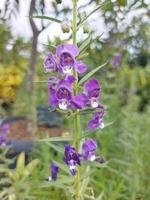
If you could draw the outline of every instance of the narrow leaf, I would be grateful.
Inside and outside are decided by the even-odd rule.
[[[48,142],[47,143],[48,145],[57,152],[61,153],[62,155],[64,153],[64,149],[61,147],[55,144]]]
[[[25,164],[25,154],[23,151],[19,156],[17,160],[17,167],[16,167],[18,172],[20,173],[24,170]]]
[[[103,196],[104,196],[104,192],[103,192],[95,199],[98,200],[102,200]]]
[[[90,45],[92,38],[91,33],[82,43],[79,47],[80,51],[80,52],[84,50],[86,47]]]
[[[61,142],[70,141],[73,139],[70,137],[65,137],[67,136],[63,137],[64,136],[60,137],[51,137],[49,138],[36,140],[36,142]]]
[[[83,19],[78,25],[78,29],[84,24],[89,17],[97,11],[105,6],[109,3],[111,2],[107,1],[105,2],[101,5],[98,6],[93,10],[84,18]]]
[[[107,65],[105,64],[109,63],[108,62],[104,63],[104,64],[99,66],[91,71],[87,74],[80,80],[78,85],[80,85],[86,81],[87,80],[99,70],[103,67]]]
[[[48,21],[53,21],[57,23],[61,23],[61,20],[59,20],[55,18],[47,16],[31,16],[32,18],[45,19],[50,20]]]

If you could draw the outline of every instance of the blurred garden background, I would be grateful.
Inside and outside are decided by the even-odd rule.
[[[35,19],[30,16],[42,15],[51,16],[59,20],[68,19],[70,20],[72,11],[71,0],[21,0],[0,0],[0,124],[7,123],[9,126],[8,141],[11,141],[13,148],[7,157],[8,149],[0,151],[0,199],[19,200],[26,200],[30,199],[41,200],[60,200],[71,199],[67,191],[63,188],[70,179],[64,179],[58,183],[53,183],[52,187],[46,182],[42,182],[50,175],[49,164],[55,155],[56,160],[61,163],[63,151],[62,146],[66,141],[57,142],[58,135],[66,138],[72,129],[72,122],[69,116],[64,116],[59,113],[50,111],[47,81],[50,75],[44,72],[43,62],[45,57],[49,51],[55,51],[56,44],[69,42],[71,33],[63,33],[60,23],[51,21],[44,19]],[[129,1],[125,0],[79,0],[79,8],[80,13],[79,20],[97,6],[106,2],[106,5],[97,10],[96,14],[92,15],[89,20],[78,33],[78,46],[82,47],[86,53],[82,59],[89,67],[89,71],[108,61],[108,64],[97,72],[95,76],[101,83],[101,101],[106,107],[106,113],[104,121],[107,126],[102,130],[98,130],[91,133],[93,138],[97,139],[99,146],[99,154],[103,155],[108,164],[103,167],[97,167],[93,175],[89,177],[90,181],[89,184],[94,188],[93,192],[93,199],[110,200],[150,200],[150,81],[150,0],[133,0]],[[86,132],[86,121],[87,115],[83,115],[81,118],[82,129]],[[47,142],[38,142],[33,144],[37,139],[51,138],[55,137],[55,140],[51,139]],[[26,154],[20,154],[18,162],[14,165],[15,156],[24,151]],[[65,173],[64,166],[61,166]]]

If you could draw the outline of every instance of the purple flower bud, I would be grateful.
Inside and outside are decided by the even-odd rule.
[[[61,26],[61,30],[62,28],[63,33],[69,33],[71,28],[71,24],[69,20],[66,20],[62,21]]]
[[[84,23],[83,29],[83,33],[89,33],[91,31],[90,27],[88,23],[86,23],[85,25]]]
[[[72,145],[71,147],[68,143],[66,146],[65,144],[64,159],[65,163],[69,166],[70,172],[73,176],[74,175],[76,174],[76,166],[79,165],[80,165],[80,155]]]
[[[57,175],[59,171],[59,167],[53,162],[51,162],[50,166],[51,172],[51,176],[49,177],[49,181],[55,181],[57,179]]]
[[[103,118],[104,114],[104,111],[100,111],[102,112],[97,112],[93,113],[93,118],[89,121],[88,126],[88,128],[90,131],[96,128],[102,128],[100,129],[104,128]]]
[[[95,79],[90,79],[92,80],[88,80],[84,85],[84,89],[88,96],[91,107],[96,108],[97,108],[99,104],[98,101],[100,94],[100,87],[99,82]]]
[[[57,64],[55,60],[54,56],[51,52],[49,53],[48,53],[47,57],[45,59],[44,64],[45,72],[47,72],[56,71],[57,69]]]
[[[90,138],[84,142],[82,146],[82,154],[84,159],[87,160],[94,161],[96,157],[96,155],[97,143],[92,139]]]

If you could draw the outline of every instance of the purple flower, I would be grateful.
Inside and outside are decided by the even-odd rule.
[[[6,146],[7,140],[7,138],[5,134],[1,134],[0,137],[0,146]]]
[[[54,85],[56,86],[50,84],[51,86],[49,88],[50,93],[50,97],[49,101],[50,105],[54,108],[58,106],[61,109],[65,110],[69,108],[70,106],[70,102],[72,97],[72,93],[73,91],[72,86],[68,80],[59,80],[57,84],[58,85]]]
[[[54,55],[53,55],[50,51],[45,59],[44,64],[45,72],[47,72],[56,71],[57,69],[57,63],[56,63]]]
[[[104,111],[100,111],[102,112],[97,112],[93,113],[93,118],[89,121],[88,126],[88,128],[90,131],[96,128],[102,128],[100,129],[104,128],[103,118],[104,114]]]
[[[80,61],[76,61],[76,56],[78,56],[80,51],[78,47],[74,45],[70,44],[62,44],[57,46],[56,53],[59,59],[59,68],[60,72],[64,72],[62,73],[71,75],[73,73],[73,69],[76,69],[78,73],[84,73],[86,71],[87,67],[84,63]]]
[[[68,143],[66,146],[65,144],[64,159],[65,163],[68,165],[70,169],[70,173],[73,175],[77,174],[76,173],[76,166],[79,165],[80,165],[80,155],[72,145],[71,147]]]
[[[75,64],[75,68],[79,74],[81,74],[85,72],[86,72],[87,68],[87,65],[81,61],[76,61]]]
[[[55,93],[55,90],[58,83],[58,81],[57,77],[53,76],[52,75],[49,79],[48,84],[48,89],[50,93]]]
[[[84,89],[89,99],[89,104],[90,102],[91,107],[96,108],[97,108],[99,104],[98,101],[98,100],[100,96],[100,87],[99,82],[95,79],[90,79],[92,80],[88,80],[84,85]]]
[[[87,160],[94,161],[96,157],[96,155],[97,143],[92,139],[90,138],[84,142],[82,146],[82,154],[84,159]]]
[[[59,167],[53,162],[51,162],[50,166],[51,172],[51,176],[49,177],[49,181],[52,181],[50,180],[55,181],[57,179],[57,175],[59,171]]]
[[[116,68],[118,68],[120,66],[122,58],[122,53],[119,52],[115,54],[117,55],[114,56],[113,62],[112,60],[112,65]]]
[[[87,96],[86,95],[82,93],[78,93],[77,95],[72,97],[71,104],[72,108],[77,109],[82,109],[86,104],[88,100]]]
[[[5,134],[8,133],[9,129],[9,125],[7,124],[3,124],[1,127],[2,134],[3,133]]]

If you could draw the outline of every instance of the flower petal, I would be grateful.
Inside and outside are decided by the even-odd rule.
[[[80,61],[76,61],[75,64],[75,68],[79,74],[81,74],[85,72],[86,72],[87,68],[87,65],[84,63]]]

